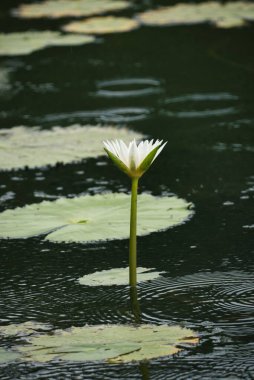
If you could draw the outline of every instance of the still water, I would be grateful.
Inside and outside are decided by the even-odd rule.
[[[11,90],[1,93],[0,123],[2,128],[20,125],[49,127],[57,125],[67,126],[75,123],[126,126],[147,136],[168,140],[168,144],[158,160],[140,182],[140,191],[147,191],[157,195],[173,193],[195,204],[195,216],[184,225],[138,239],[138,264],[164,272],[163,277],[137,286],[143,323],[166,324],[179,324],[197,331],[201,338],[200,345],[177,356],[158,359],[141,364],[69,363],[56,361],[48,364],[25,363],[0,365],[0,379],[162,379],[254,379],[254,284],[253,267],[254,133],[254,78],[253,27],[225,30],[203,25],[189,27],[141,28],[129,33],[106,36],[94,44],[77,47],[47,48],[29,55],[12,58],[2,57],[0,63],[11,68]],[[41,238],[32,238],[25,240],[2,240],[0,255],[0,324],[19,323],[30,320],[50,324],[56,328],[107,323],[133,323],[133,315],[127,287],[80,287],[76,278],[95,271],[127,266],[128,260],[128,240],[123,240],[84,245],[78,244],[55,244],[46,242]],[[129,192],[129,181],[104,157],[75,164],[61,165],[50,168],[1,172],[0,205],[1,210],[65,196],[100,193],[104,191]],[[28,29],[27,22],[11,19],[5,12],[9,6],[5,0],[2,13],[2,31],[18,31]],[[57,28],[58,22],[36,22],[30,24],[38,29]],[[1,343],[7,348],[12,342],[8,339]]]

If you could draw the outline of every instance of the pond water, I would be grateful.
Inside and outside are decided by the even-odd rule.
[[[254,278],[253,273],[254,123],[254,55],[253,50],[254,26],[219,30],[208,25],[157,28],[142,27],[131,32],[100,37],[97,43],[81,46],[46,48],[29,55],[13,57],[1,57],[0,64],[10,70],[10,83],[1,90],[0,122],[3,129],[18,125],[50,127],[57,125],[68,126],[74,123],[125,126],[150,137],[168,140],[168,144],[158,159],[140,182],[140,191],[157,195],[174,194],[195,204],[195,214],[191,220],[180,226],[138,238],[138,264],[164,272],[162,278],[138,285],[138,293],[142,323],[181,325],[195,330],[200,335],[200,344],[174,357],[166,357],[143,363],[118,364],[61,362],[0,364],[0,379],[245,379],[254,379]],[[79,285],[78,278],[95,271],[128,266],[128,240],[119,240],[90,244],[54,244],[37,237],[22,240],[0,240],[0,267],[0,325],[30,321],[49,323],[55,328],[112,323],[128,324],[134,321],[128,287],[118,286],[93,288]],[[1,172],[0,199],[0,211],[65,196],[70,197],[82,194],[94,194],[106,191],[128,192],[130,187],[129,179],[115,168],[103,155],[98,159],[92,158],[79,163],[36,169]],[[26,30],[30,27],[41,30],[58,28],[59,21],[28,21],[11,18],[7,12],[10,5],[6,1],[2,3],[1,28],[6,32]],[[13,341],[5,338],[0,345],[8,348]],[[121,13],[131,15],[132,10]]]

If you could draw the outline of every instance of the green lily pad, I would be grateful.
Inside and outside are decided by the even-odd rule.
[[[17,169],[27,167],[34,168],[49,165],[54,165],[58,162],[67,163],[79,161],[86,158],[93,157],[97,157],[105,154],[101,144],[103,140],[119,138],[125,140],[140,139],[143,137],[141,134],[122,128],[91,126],[72,125],[68,127],[54,127],[48,130],[43,130],[38,127],[25,127],[21,126],[8,129],[0,129],[0,170],[6,170]]]
[[[254,3],[241,1],[222,3],[211,1],[209,2],[193,4],[189,3],[179,3],[175,5],[152,10],[139,14],[138,19],[142,24],[152,26],[169,26],[182,25],[195,24],[209,22],[213,23],[215,26],[225,28],[238,27],[244,25],[246,21],[254,21]]]
[[[196,334],[192,330],[178,326],[171,326],[163,325],[159,326],[151,325],[143,325],[136,327],[125,325],[100,325],[94,326],[74,327],[69,330],[57,330],[55,334],[49,335],[36,336],[29,339],[29,344],[24,346],[17,346],[16,349],[23,355],[23,359],[38,362],[45,362],[57,359],[71,361],[98,361],[105,360],[114,363],[118,363],[150,359],[174,354],[182,350],[178,345],[184,343],[195,344],[199,342]]]
[[[81,285],[94,286],[100,286],[123,285],[129,285],[129,267],[125,268],[116,268],[109,270],[104,270],[89,274],[82,277],[78,279],[78,280]],[[153,269],[137,267],[138,283],[155,279],[159,277],[162,272],[154,271]]]
[[[20,357],[20,354],[15,352],[10,351],[0,347],[0,364],[14,361]]]
[[[128,18],[122,17],[118,17],[109,16],[105,17],[97,17],[74,22],[72,22],[62,27],[63,30],[67,32],[77,33],[94,34],[99,34],[116,33],[127,32],[138,28],[139,24],[136,20]]]
[[[100,14],[107,12],[114,11],[120,11],[130,7],[130,3],[126,1],[120,0],[53,0],[49,0],[37,3],[25,4],[21,5],[16,9],[12,12],[15,16],[23,18],[44,18],[42,17],[51,18],[71,17],[88,16]]]
[[[91,36],[82,35],[74,34],[69,34],[65,35],[55,31],[29,31],[25,32],[21,32],[5,34],[6,33],[0,33],[0,55],[6,55],[10,56],[21,55],[25,55],[44,48],[52,46],[69,46],[87,44],[95,41],[95,37]]]
[[[54,242],[86,242],[115,239],[124,239],[129,237],[130,196],[126,194],[109,193],[101,195],[99,194],[92,196],[87,195],[71,199],[65,198],[61,198],[55,201],[46,201],[36,204],[32,204],[21,208],[11,209],[0,213],[0,238],[26,238],[39,235],[46,235],[45,239]],[[174,197],[157,197],[147,194],[141,194],[138,198],[138,224],[137,233],[139,236],[146,235],[152,232],[166,229],[175,225],[181,224],[189,218],[193,212],[189,209],[189,205],[185,200]]]
[[[11,325],[0,326],[0,335],[9,336],[17,336],[21,337],[25,336],[29,336],[42,331],[47,331],[51,329],[49,325],[31,321],[29,321],[19,324],[9,324]]]

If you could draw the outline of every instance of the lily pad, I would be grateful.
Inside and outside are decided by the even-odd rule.
[[[13,10],[13,14],[18,17],[25,18],[44,18],[42,17],[51,18],[71,17],[88,16],[100,14],[107,12],[114,11],[120,11],[130,7],[130,3],[126,1],[120,0],[53,0],[50,0],[41,2],[37,3],[27,4],[20,5],[17,9]]]
[[[124,239],[129,237],[130,196],[126,194],[107,193],[109,194],[97,194],[93,196],[87,195],[71,199],[65,198],[61,198],[55,201],[44,201],[40,203],[28,205],[22,208],[11,209],[0,213],[0,238],[26,238],[41,235],[46,235],[45,239],[54,242],[86,242],[115,239]],[[166,229],[175,225],[181,224],[189,218],[193,212],[189,209],[189,205],[185,200],[174,197],[157,197],[147,194],[141,194],[138,198],[138,225],[137,232],[139,236],[146,235],[152,232]]]
[[[0,347],[0,364],[14,361],[20,357],[20,354],[15,352],[10,351]]]
[[[109,270],[104,270],[89,274],[82,277],[78,279],[78,280],[81,285],[94,286],[100,286],[123,285],[129,285],[129,267],[126,268],[116,268]],[[140,282],[149,281],[158,278],[162,272],[154,271],[153,269],[138,267],[137,269],[138,279],[138,283]]]
[[[17,169],[27,167],[34,168],[49,165],[54,165],[58,162],[66,163],[80,161],[83,159],[91,157],[97,157],[104,154],[102,147],[102,140],[120,138],[126,140],[130,140],[134,138],[139,139],[143,137],[141,134],[123,128],[119,129],[111,127],[87,126],[74,125],[67,127],[54,127],[51,129],[43,130],[38,127],[27,127],[21,126],[8,129],[0,129],[0,170],[6,170]]]
[[[13,324],[2,326],[0,326],[0,335],[9,336],[15,336],[20,337],[29,336],[39,332],[46,331],[50,330],[52,328],[48,325],[32,321],[28,321],[20,324]]]
[[[79,33],[92,34],[99,34],[116,33],[127,32],[138,28],[139,24],[136,20],[128,18],[122,17],[118,17],[109,16],[105,17],[96,17],[80,21],[72,22],[62,27],[63,30],[67,32]]]
[[[6,33],[0,33],[0,55],[14,56],[19,55],[25,55],[44,48],[52,46],[69,46],[87,44],[95,41],[95,37],[91,36],[82,35],[74,34],[69,34],[65,35],[55,31],[28,31],[26,32],[21,32],[5,34]]]
[[[215,26],[219,27],[228,28],[241,26],[245,24],[245,21],[254,21],[254,3],[241,1],[222,3],[211,1],[209,2],[193,4],[187,3],[180,3],[172,6],[155,9],[139,14],[138,19],[142,24],[150,26],[169,26],[182,25],[195,24],[209,22],[213,23]]]
[[[182,350],[178,345],[183,343],[192,344],[198,343],[198,339],[196,334],[192,330],[178,326],[169,326],[165,325],[157,326],[148,324],[136,327],[125,325],[100,325],[94,326],[74,327],[69,330],[57,330],[55,334],[49,335],[36,336],[31,338],[28,345],[15,347],[17,350],[25,356],[22,359],[38,362],[45,362],[57,359],[71,361],[100,361],[104,360],[116,363],[145,360],[174,354]]]

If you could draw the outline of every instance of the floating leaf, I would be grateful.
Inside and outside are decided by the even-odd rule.
[[[71,0],[73,1],[65,0],[49,0],[42,2],[29,4],[25,4],[21,5],[16,9],[12,12],[15,16],[23,18],[40,18],[44,17],[49,18],[73,17],[84,16],[89,16],[93,15],[100,14],[111,11],[119,11],[130,7],[130,3],[126,1],[120,0]]]
[[[95,41],[95,37],[91,36],[82,35],[74,34],[69,34],[65,35],[55,31],[26,31],[28,32],[9,33],[11,34],[0,33],[0,55],[22,55],[29,54],[35,51],[46,47],[53,46],[67,46],[80,45],[90,43]]]
[[[110,127],[72,125],[68,127],[54,127],[48,130],[43,130],[38,127],[23,127],[23,126],[0,130],[0,170],[6,170],[17,169],[27,167],[34,168],[49,165],[54,165],[58,162],[66,163],[80,161],[85,158],[94,157],[105,154],[102,145],[102,140],[118,138],[126,140],[130,140],[134,138],[141,139],[142,135],[123,128],[119,129]]]
[[[20,354],[15,352],[10,351],[0,347],[0,364],[9,362],[14,361],[20,357]]]
[[[180,3],[172,6],[155,9],[139,14],[138,18],[143,24],[151,26],[167,26],[195,24],[209,22],[213,23],[215,26],[219,27],[228,28],[242,26],[246,20],[249,21],[254,21],[254,3],[241,1],[222,3],[211,1],[209,2],[193,4],[187,3]]]
[[[13,324],[2,326],[0,326],[0,335],[9,336],[27,336],[32,335],[35,333],[43,331],[48,331],[50,328],[50,326],[45,324],[40,323],[31,321],[29,321],[19,324]]]
[[[89,274],[82,277],[78,279],[78,280],[81,285],[94,286],[100,286],[123,285],[129,285],[129,267],[126,268],[116,268],[109,270],[104,270]],[[154,271],[153,269],[138,267],[137,270],[138,278],[138,282],[142,282],[152,280],[157,278],[160,276],[161,272]]]
[[[29,339],[29,344],[25,346],[19,346],[15,348],[23,354],[25,360],[31,360],[37,362],[44,362],[56,359],[75,361],[95,361],[106,360],[116,363],[145,360],[174,354],[182,350],[177,345],[184,343],[194,344],[198,343],[198,339],[196,335],[192,330],[178,326],[167,326],[143,325],[136,327],[125,325],[99,325],[95,326],[74,327],[69,330],[57,330],[55,334],[49,335],[36,336]]]
[[[137,21],[132,19],[121,17],[117,17],[110,16],[106,17],[97,17],[85,20],[80,21],[72,22],[62,27],[64,31],[76,33],[97,34],[118,33],[130,31],[135,29],[140,25]]]
[[[87,195],[71,199],[65,198],[61,198],[55,201],[44,201],[37,204],[32,204],[24,207],[3,211],[0,215],[0,237],[5,238],[26,238],[43,234],[48,236],[44,239],[56,242],[84,242],[113,239],[123,239],[129,237],[130,196],[126,194],[109,193],[101,195],[99,194],[92,196]],[[138,198],[138,236],[146,235],[152,232],[165,229],[182,223],[193,214],[189,209],[189,205],[185,200],[174,197],[157,197],[147,194],[141,194]]]

